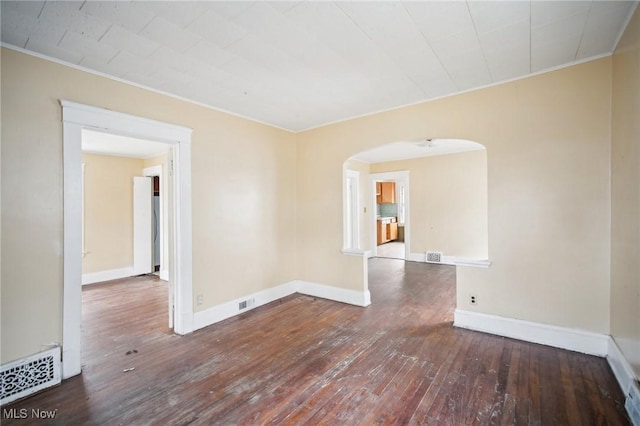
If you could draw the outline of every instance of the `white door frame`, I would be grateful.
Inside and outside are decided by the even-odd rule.
[[[169,174],[173,184],[173,211],[171,211],[169,256],[170,280],[174,283],[176,291],[174,331],[179,334],[186,334],[193,331],[192,248],[191,183],[191,137],[192,129],[64,100],[60,100],[62,108],[63,134],[63,324],[63,343],[62,375],[64,379],[81,374],[81,312],[82,232],[81,228],[82,212],[82,189],[81,146],[83,129],[95,130],[165,143],[172,146],[174,153],[173,160],[169,166]]]
[[[347,169],[344,172],[343,205],[345,206],[343,210],[343,225],[344,233],[343,250],[352,251],[357,251],[361,249],[360,244],[360,237],[359,192],[359,178],[360,172]]]
[[[410,229],[410,202],[409,171],[398,171],[394,172],[374,173],[369,175],[372,198],[371,205],[376,207],[376,181],[394,181],[405,186],[405,242],[405,249],[404,260],[410,259],[410,238],[411,234]],[[370,221],[370,237],[371,257],[377,257],[377,219],[375,214],[372,213]]]
[[[160,209],[158,221],[159,222],[160,268],[159,275],[161,280],[169,281],[169,274],[168,266],[164,256],[166,239],[165,231],[169,228],[165,222],[166,218],[165,212],[167,208],[165,204],[168,194],[167,184],[163,178],[163,165],[160,164],[143,169],[143,176],[152,177],[157,176],[159,179],[159,201]],[[174,301],[176,298],[174,286],[169,282],[168,289],[168,327],[174,329]],[[170,164],[171,158],[171,153],[167,153],[167,158],[164,164]]]
[[[166,190],[166,184],[163,179],[163,168],[162,163],[154,166],[148,167],[143,169],[143,176],[152,177],[157,176],[159,179],[159,185],[160,189],[159,194],[159,201],[160,209],[158,221],[160,228],[159,237],[160,243],[160,272],[159,270],[160,279],[168,281],[168,270],[164,260],[165,242],[165,207],[164,203],[166,199],[164,193]],[[170,162],[169,158],[167,158],[167,162]]]

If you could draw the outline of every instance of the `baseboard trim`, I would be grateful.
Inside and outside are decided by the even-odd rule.
[[[441,262],[439,262],[441,264],[456,266],[456,258],[453,256],[444,256],[444,254],[441,258]],[[426,262],[429,263],[437,263],[437,262]]]
[[[162,270],[161,268],[159,275],[160,279],[165,281],[169,281],[169,275],[168,270]]]
[[[608,343],[608,351],[606,355],[607,360],[625,396],[628,395],[631,386],[636,382],[636,378],[632,368],[615,341],[613,337],[609,336]]]
[[[491,262],[488,260],[470,259],[464,258],[454,258],[454,264],[457,266],[462,266],[482,268],[488,269],[491,265]]]
[[[130,267],[110,270],[109,270],[92,273],[82,274],[82,285],[92,284],[100,282],[107,281],[129,277],[134,275],[133,266]]]
[[[607,355],[609,343],[609,335],[600,334],[574,329],[492,315],[456,309],[454,315],[454,326],[467,329],[474,330],[516,339],[598,356],[603,357]]]
[[[350,290],[301,280],[297,280],[295,283],[295,288],[297,292],[307,295],[326,299],[363,307],[369,306],[371,303],[370,291],[363,292],[354,290]]]
[[[297,292],[303,294],[358,306],[365,307],[371,304],[370,291],[361,292],[299,280],[294,280],[287,283],[271,288],[264,290],[200,311],[194,313],[194,331],[227,319],[242,313],[247,312],[258,307],[286,297]],[[239,310],[239,303],[253,298],[254,304],[246,309]]]
[[[466,258],[451,256],[441,256],[441,262],[426,262],[426,253],[410,253],[406,260],[409,261],[440,264],[456,266],[462,266],[484,268],[489,268],[491,264],[489,260]]]
[[[426,253],[409,253],[406,258],[407,261],[420,262],[426,263]]]
[[[295,286],[293,281],[281,285],[257,292],[247,296],[240,298],[200,311],[194,313],[194,331],[215,323],[225,320],[241,313],[247,312],[258,307],[295,293]],[[250,299],[254,299],[254,304],[250,307],[240,310],[239,303]]]

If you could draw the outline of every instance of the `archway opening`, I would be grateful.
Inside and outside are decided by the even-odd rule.
[[[426,138],[395,142],[355,154],[344,162],[345,194],[343,207],[345,228],[344,252],[362,252],[367,257],[389,257],[398,260],[449,265],[461,265],[485,267],[488,263],[488,220],[487,155],[486,148],[478,142],[461,139]],[[361,231],[357,240],[345,236],[354,229]],[[358,177],[358,185],[347,179],[355,173]],[[348,247],[349,242],[358,244]],[[355,186],[358,194],[352,193]]]
[[[394,241],[403,242],[406,247],[404,256],[397,257],[412,261],[428,261],[427,253],[440,253],[439,263],[478,262],[488,259],[487,192],[487,159],[485,147],[477,142],[461,139],[439,138],[423,138],[418,140],[395,142],[355,154],[344,162],[345,183],[349,182],[351,193],[345,184],[344,210],[345,235],[355,229],[360,230],[359,239],[345,238],[344,249],[361,250],[371,257],[377,256],[379,247]],[[356,187],[353,178],[355,173],[358,177]],[[387,231],[387,235],[379,235],[380,230]],[[353,187],[359,192],[354,194]]]

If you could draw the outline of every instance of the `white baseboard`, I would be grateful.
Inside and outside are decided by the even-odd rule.
[[[636,379],[634,372],[630,365],[615,341],[613,337],[609,336],[608,343],[608,351],[606,355],[607,360],[625,396],[629,393],[630,387],[635,383]]]
[[[371,300],[369,291],[361,292],[298,280],[294,280],[284,284],[268,289],[200,311],[194,313],[194,331],[224,320],[239,314],[298,292],[299,293],[363,307],[370,305]],[[254,304],[246,309],[239,310],[239,302],[254,299]]]
[[[491,266],[491,262],[489,260],[477,259],[463,258],[453,257],[453,261],[456,266],[464,266],[482,268],[488,268]]]
[[[436,264],[440,264],[456,266],[464,266],[484,268],[489,268],[491,264],[490,260],[475,259],[469,258],[465,258],[453,256],[441,256],[441,262]],[[428,263],[435,263],[437,262],[426,262],[426,253],[410,253],[406,260],[410,261]]]
[[[408,261],[419,262],[426,262],[426,253],[409,253],[407,256],[406,260]]]
[[[298,280],[294,281],[296,291],[306,295],[332,300],[353,305],[365,307],[371,305],[371,297],[369,291],[363,292],[339,288],[305,281]]]
[[[160,279],[166,281],[170,280],[169,279],[169,275],[168,270],[162,270],[161,268],[159,275]]]
[[[455,266],[456,264],[456,258],[453,256],[444,256],[444,254],[441,258],[441,262],[438,262],[442,264]]]
[[[194,331],[207,326],[224,320],[232,317],[242,312],[246,312],[268,303],[269,303],[295,293],[295,282],[293,281],[274,287],[234,300],[200,311],[194,313]],[[254,299],[254,303],[250,308],[239,310],[239,303],[250,299]]]
[[[456,309],[454,316],[454,326],[493,334],[545,345],[603,357],[607,355],[609,343],[609,336],[597,333],[527,321],[504,317]]]
[[[133,266],[125,268],[116,269],[84,274],[82,276],[82,285],[91,284],[106,281],[124,278],[129,277],[134,275]]]

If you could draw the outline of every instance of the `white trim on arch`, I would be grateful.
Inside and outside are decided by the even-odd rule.
[[[346,169],[344,171],[343,200],[343,251],[351,252],[360,250],[360,217],[359,212],[360,208],[359,203],[359,179],[360,173],[357,171]]]
[[[191,137],[192,129],[64,100],[59,100],[62,107],[63,135],[63,186],[64,190],[63,209],[64,242],[63,257],[63,378],[68,378],[81,373],[81,318],[82,236],[80,224],[82,217],[81,197],[82,193],[81,145],[83,129],[95,130],[171,144],[174,153],[172,165],[169,169],[173,186],[174,208],[170,215],[170,241],[169,256],[170,278],[175,284],[176,291],[174,331],[179,334],[186,334],[193,331],[192,270],[191,175]]]

